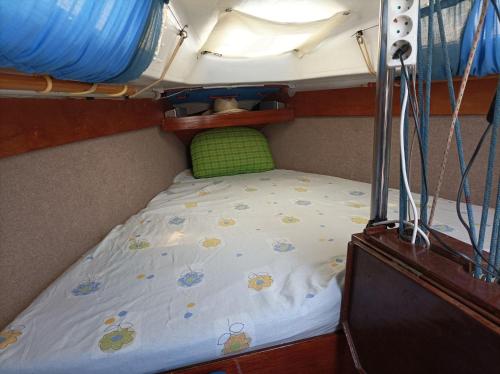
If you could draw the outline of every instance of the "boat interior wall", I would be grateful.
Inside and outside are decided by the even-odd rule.
[[[0,286],[0,328],[7,324],[33,300],[36,296],[85,252],[102,239],[112,227],[121,223],[142,208],[157,193],[168,187],[174,176],[187,167],[185,146],[172,134],[163,132],[156,127],[140,130],[37,151],[0,159],[0,255],[0,273],[3,277]]]
[[[154,126],[163,125],[166,131],[177,131],[164,120],[163,112],[170,105],[162,100],[153,101],[148,99],[126,100],[114,100],[42,99],[0,98],[0,158],[38,149],[56,146],[77,141]],[[284,113],[289,121],[293,117],[374,116],[375,87],[361,87],[325,90],[292,92],[291,98],[286,98],[287,106],[293,110],[293,115],[288,115],[286,111],[276,112],[276,116],[270,116],[255,112],[249,112],[253,122],[245,124],[253,126],[284,120],[280,115]],[[463,115],[485,115],[488,111],[492,93],[495,89],[496,81],[493,76],[484,78],[470,80],[464,98],[461,111]],[[434,82],[432,88],[431,111],[433,115],[442,115],[451,114],[446,84],[442,82]],[[193,135],[201,129],[215,127],[209,123],[196,121],[197,117],[185,117],[171,121],[176,122],[189,122],[190,130],[176,133],[187,145]],[[399,114],[399,91],[396,86],[394,97],[394,113]]]
[[[38,149],[56,146],[73,142],[149,127],[161,125],[163,118],[162,102],[147,100],[86,100],[64,99],[5,99],[0,99],[0,158]]]
[[[360,87],[313,91],[300,91],[291,97],[289,105],[294,108],[295,117],[335,116],[375,116],[375,86],[371,85],[367,87]],[[497,80],[496,76],[491,76],[486,78],[469,80],[463,99],[461,109],[461,115],[485,115],[489,109],[493,94],[496,90]],[[439,81],[432,84],[431,115],[451,115],[448,91],[446,82]],[[400,112],[399,98],[400,94],[399,87],[395,87],[393,97],[393,113],[397,116]],[[455,88],[458,92],[459,81],[455,81]]]
[[[371,179],[372,136],[365,136],[372,133],[373,125],[373,117],[325,117],[323,118],[296,118],[292,123],[269,125],[264,128],[264,132],[268,138],[277,168],[281,168],[330,175],[369,183]],[[443,153],[442,144],[447,139],[449,128],[449,117],[435,116],[431,118],[430,132],[428,181],[432,192],[438,179],[439,167]],[[461,121],[465,154],[469,157],[473,152],[485,122],[484,116],[462,116]],[[460,180],[460,174],[456,149],[454,143],[450,152],[449,166],[446,171],[441,197],[455,201]],[[476,168],[469,173],[473,204],[482,204],[485,171],[487,163],[488,152],[485,147],[478,155]],[[393,126],[390,187],[399,188],[399,147],[398,126]],[[412,191],[419,191],[420,181],[418,146],[414,145],[411,170]],[[500,175],[500,170],[496,169],[495,181]],[[500,157],[500,147],[497,147],[497,157]],[[395,124],[398,119],[394,118]]]

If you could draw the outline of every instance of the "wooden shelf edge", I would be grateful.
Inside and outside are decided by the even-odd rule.
[[[194,130],[216,128],[237,126],[256,125],[292,121],[295,117],[294,110],[289,107],[284,109],[256,111],[248,111],[235,113],[207,115],[203,116],[193,116],[177,118],[165,118],[163,122],[163,129],[167,131],[173,131]]]

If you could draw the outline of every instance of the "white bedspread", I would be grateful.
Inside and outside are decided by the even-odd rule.
[[[26,310],[0,334],[0,373],[85,373],[124,372],[131,373],[154,372],[334,331],[338,323],[347,243],[353,233],[362,231],[368,220],[370,188],[368,184],[332,177],[275,169],[265,173],[197,180],[187,171],[180,174],[170,188],[153,199],[144,210],[110,232],[106,238],[60,277]],[[444,201],[439,205],[437,228],[466,240],[454,216],[452,204]],[[390,191],[390,214],[396,218],[398,191]]]

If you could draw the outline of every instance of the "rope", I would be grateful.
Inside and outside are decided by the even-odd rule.
[[[370,74],[375,75],[376,75],[376,71],[375,70],[369,54],[364,36],[363,30],[360,30],[355,34],[357,43],[361,52],[363,58]]]
[[[95,83],[87,90],[86,90],[78,92],[73,92],[69,94],[73,95],[83,95],[93,93],[95,92],[98,86],[99,85]]]
[[[437,203],[442,185],[450,148],[460,108],[470,72],[472,65],[479,40],[480,34],[483,26],[487,8],[488,8],[488,0],[484,0],[482,6],[481,15],[475,32],[472,46],[469,54],[467,63],[461,83],[456,105],[453,115],[447,142],[441,166],[437,187],[433,199],[429,221],[429,225],[431,225]]]
[[[491,264],[488,268],[492,273],[496,269],[500,269],[500,177],[499,179],[497,189],[497,193],[495,213],[494,218],[492,231],[490,251],[490,265],[492,262],[493,266],[492,268]],[[491,276],[488,272],[487,279],[489,281],[493,281]]]
[[[173,17],[179,28],[179,30],[181,30],[183,29],[182,25],[179,20],[176,14],[173,10],[171,6],[169,5],[167,5],[167,9],[169,10]]]
[[[451,108],[454,113],[456,106],[455,91],[451,69],[451,65],[447,43],[443,19],[441,5],[439,1],[436,4],[440,37],[440,40],[445,62],[445,69],[450,102]],[[460,169],[462,176],[465,172],[466,168],[466,164],[463,147],[461,131],[461,125],[458,116],[455,127],[455,136]],[[469,226],[473,232],[473,238],[476,238],[474,215],[470,197],[471,195],[469,181],[467,176],[464,181],[464,193],[466,202],[467,216],[469,222]],[[475,269],[480,272],[481,270],[480,266],[476,266]],[[480,273],[477,273],[475,277],[480,278]]]
[[[434,14],[434,7],[435,3],[434,0],[430,0],[429,3],[428,32],[428,42],[426,72],[426,78],[425,93],[424,100],[425,98],[423,118],[421,126],[422,151],[423,153],[423,169],[427,169],[428,163],[428,141],[429,143],[428,131],[430,124],[431,88],[432,78],[433,51],[434,41],[434,32],[433,28],[434,24],[433,20]],[[421,210],[420,215],[423,222],[428,224],[427,215],[428,192],[425,185],[423,176],[422,174],[421,187]]]
[[[478,244],[478,248],[482,250],[484,239],[489,206],[492,189],[494,167],[496,154],[497,132],[499,126],[500,120],[500,79],[497,86],[495,102],[494,117],[492,121],[493,128],[492,129],[488,159],[485,187],[483,198],[483,202],[480,228]]]
[[[500,78],[497,87],[494,110],[493,127],[490,143],[485,190],[483,200],[483,205],[479,238],[478,247],[481,251],[485,236],[485,232],[488,215],[488,211],[492,189],[494,168],[495,160],[498,129],[500,126]],[[494,218],[494,222],[492,232],[490,250],[490,263],[495,264],[495,269],[498,269],[498,265],[500,265],[499,244],[498,232],[499,230],[499,223],[497,218]],[[500,216],[500,185],[497,194],[497,200],[495,210],[495,217]],[[490,275],[488,273],[487,278],[488,282],[492,280]]]
[[[49,93],[51,92],[53,87],[53,83],[52,78],[48,75],[44,75],[43,77],[46,81],[46,87],[44,90],[38,91],[36,92],[43,93]]]
[[[111,97],[117,97],[122,96],[126,94],[128,90],[128,86],[126,83],[123,87],[123,89],[119,92],[111,94],[106,95],[108,96]]]
[[[129,97],[133,98],[150,89],[157,85],[158,83],[162,82],[166,74],[174,60],[180,48],[184,41],[188,36],[186,31],[187,25],[179,32],[179,39],[170,57],[167,61],[161,74],[159,79],[155,81],[149,85],[143,88],[134,94]]]

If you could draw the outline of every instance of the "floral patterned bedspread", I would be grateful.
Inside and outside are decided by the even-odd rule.
[[[368,220],[370,188],[368,184],[333,177],[283,170],[275,170],[270,172],[197,180],[187,170],[179,174],[171,187],[154,198],[145,209],[111,231],[103,241],[87,253],[48,288],[16,319],[0,335],[0,373],[92,373],[117,372],[138,373],[159,371],[334,331],[338,325],[347,243],[353,233],[362,231]],[[442,201],[439,206],[437,228],[463,239],[467,238],[454,217],[452,202]],[[394,219],[397,215],[398,192],[391,189],[389,208]]]

